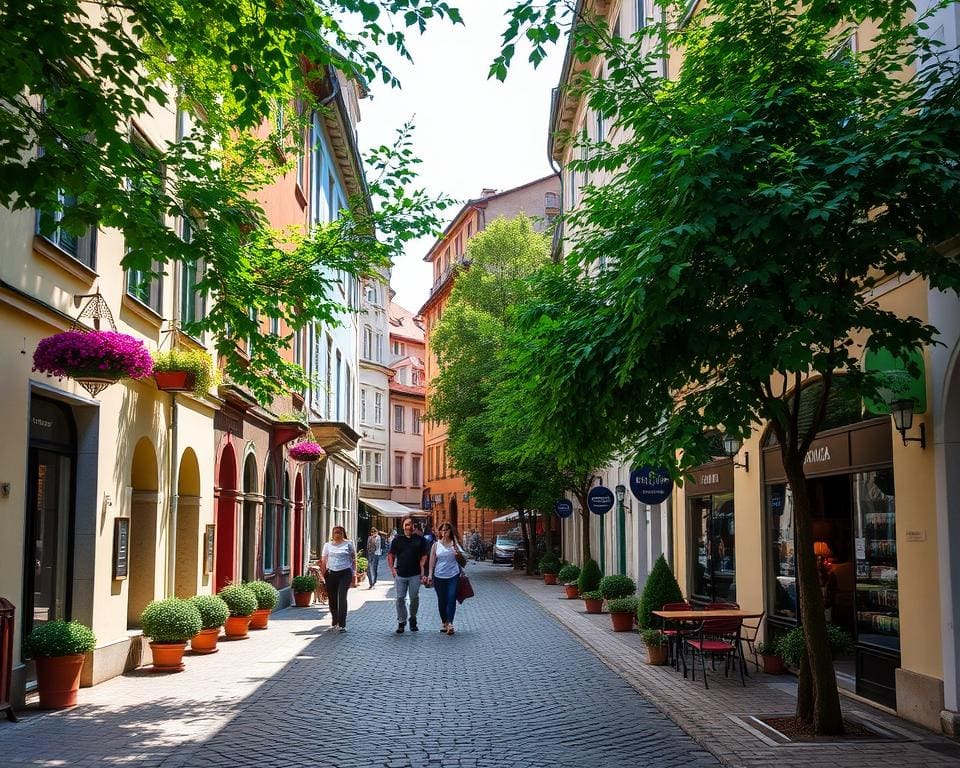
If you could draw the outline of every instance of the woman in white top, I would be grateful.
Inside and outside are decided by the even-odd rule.
[[[433,585],[436,590],[442,627],[441,632],[451,635],[455,633],[453,624],[457,605],[456,596],[462,568],[460,562],[465,563],[466,559],[462,549],[458,543],[456,534],[450,523],[445,522],[440,525],[438,532],[440,537],[431,547],[427,585]],[[459,553],[460,563],[457,557]]]
[[[321,559],[321,567],[326,585],[332,622],[331,628],[344,632],[347,612],[347,591],[352,583],[356,569],[356,550],[352,541],[346,539],[346,532],[344,526],[335,526],[332,530],[331,541],[324,544]]]

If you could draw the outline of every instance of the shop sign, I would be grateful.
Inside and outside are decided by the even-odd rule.
[[[130,518],[116,518],[115,522],[113,556],[113,580],[120,580],[128,578],[129,558],[129,534]]]
[[[631,471],[630,478],[630,486],[632,494],[642,503],[651,505],[663,503],[671,494],[673,489],[673,482],[667,469],[662,467],[642,466]]]
[[[610,489],[603,486],[597,486],[589,491],[587,501],[588,509],[593,513],[599,515],[603,515],[609,512],[613,507],[615,498],[613,493]]]
[[[878,374],[880,381],[876,399],[864,397],[864,404],[867,411],[879,415],[886,415],[890,413],[889,404],[898,400],[911,399],[915,402],[914,413],[921,414],[927,411],[924,361],[921,352],[916,349],[910,351],[905,359],[895,355],[888,349],[883,348],[877,350],[868,348],[863,357],[863,369],[867,372]]]
[[[693,496],[717,493],[728,493],[733,491],[733,468],[731,461],[704,465],[689,472],[692,480],[688,494]]]
[[[554,509],[557,516],[561,518],[569,518],[573,513],[573,505],[571,501],[567,499],[560,499],[555,502]]]

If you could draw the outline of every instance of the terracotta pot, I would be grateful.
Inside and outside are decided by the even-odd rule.
[[[191,639],[191,651],[194,653],[201,653],[205,654],[217,652],[217,643],[221,628],[216,627],[214,628],[201,629],[200,632]]]
[[[658,666],[666,665],[667,661],[667,646],[659,644],[654,645],[646,644],[646,648],[648,656],[648,664]]]
[[[266,629],[268,626],[268,621],[271,613],[271,609],[258,609],[253,612],[249,626],[250,629],[257,629],[255,630]]]
[[[295,605],[298,607],[310,607],[312,600],[313,592],[294,592]]]
[[[158,389],[165,391],[192,391],[195,383],[195,373],[186,371],[165,371],[163,372],[154,372],[153,375]]]
[[[631,612],[627,613],[623,612],[617,613],[610,613],[614,632],[621,632],[630,631],[633,627],[633,620],[635,615]]]
[[[57,709],[76,706],[81,673],[85,657],[84,653],[57,657],[42,657],[36,659],[37,679],[39,694],[39,704],[41,709]]]
[[[153,667],[155,671],[172,672],[178,672],[184,670],[184,665],[182,662],[183,655],[186,648],[186,642],[176,643],[167,643],[151,642],[150,645],[153,658]]]
[[[553,573],[543,573],[543,580],[545,585],[557,585],[557,575]]]
[[[588,614],[597,614],[602,613],[603,599],[584,599],[585,608]]]
[[[577,599],[579,596],[579,591],[577,585],[573,584],[574,585],[564,585],[565,593],[567,599]]]
[[[248,630],[251,620],[251,616],[229,616],[224,627],[225,637],[232,639],[237,639],[246,638],[248,634]]]
[[[783,659],[775,655],[761,655],[763,672],[766,674],[779,675],[786,673],[786,667]]]

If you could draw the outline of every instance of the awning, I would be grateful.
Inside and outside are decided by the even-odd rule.
[[[517,520],[519,518],[519,514],[516,512],[512,512],[505,515],[497,517],[491,520],[492,523],[505,522]]]
[[[401,518],[409,516],[420,517],[428,517],[430,513],[421,509],[408,507],[404,505],[389,499],[370,499],[361,497],[359,500],[371,508],[384,517],[392,517]]]

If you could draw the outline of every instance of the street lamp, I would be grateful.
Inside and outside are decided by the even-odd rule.
[[[615,492],[617,503],[622,507],[624,502],[626,490],[626,486],[620,484],[615,487]]]
[[[925,448],[925,423],[919,424],[920,436],[916,438],[907,438],[906,433],[913,427],[913,414],[915,402],[912,398],[908,398],[895,401],[890,404],[890,411],[896,428],[900,433],[905,447],[908,442],[919,442],[922,450]]]
[[[737,453],[741,450],[742,442],[738,437],[732,435],[724,434],[722,442],[724,455],[731,458],[735,457]],[[732,462],[734,467],[744,468],[749,473],[749,452],[744,452],[744,463]]]
[[[619,571],[621,575],[626,575],[626,530],[624,508],[624,502],[626,491],[626,487],[622,484],[615,485],[615,495],[617,503],[618,517],[618,549]]]

